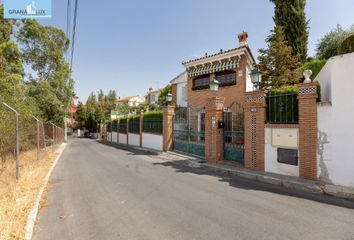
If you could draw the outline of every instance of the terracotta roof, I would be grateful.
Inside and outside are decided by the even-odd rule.
[[[123,102],[128,101],[133,98],[137,97],[139,96],[131,96],[122,98],[116,100],[115,102]]]
[[[157,88],[159,89],[154,89],[150,91],[148,91],[148,94],[151,93],[161,92],[162,90],[162,88]]]
[[[245,49],[248,50],[251,56],[253,61],[255,62],[255,60],[249,47],[250,46],[243,46],[235,48],[220,52],[215,54],[209,55],[202,57],[191,60],[181,62],[183,63],[181,64],[187,64],[193,62],[199,61],[200,60],[205,59],[219,55],[220,55],[233,51],[241,49]]]

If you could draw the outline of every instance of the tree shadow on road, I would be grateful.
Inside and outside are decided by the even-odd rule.
[[[213,176],[218,178],[220,182],[226,182],[231,186],[236,188],[248,190],[263,191],[269,192],[277,194],[300,198],[306,199],[314,201],[337,206],[352,209],[354,209],[354,201],[351,201],[323,194],[317,194],[284,187],[271,184],[248,179],[221,172],[202,166],[198,166],[195,164],[190,165],[190,161],[182,160],[178,160],[174,161],[168,161],[161,163],[154,163],[152,164],[157,165],[174,168],[176,172],[183,173],[191,173],[201,175],[206,175]]]
[[[132,146],[125,146],[125,145],[108,142],[98,141],[98,143],[111,147],[113,147],[128,152],[127,156],[128,155],[143,155],[154,156],[158,155],[158,153],[151,151],[143,149],[132,148]]]

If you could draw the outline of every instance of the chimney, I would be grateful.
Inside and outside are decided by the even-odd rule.
[[[149,89],[149,93],[150,92],[154,89],[150,87]]]
[[[247,46],[248,45],[247,41],[248,37],[248,33],[244,31],[242,33],[238,34],[239,43],[239,47]]]

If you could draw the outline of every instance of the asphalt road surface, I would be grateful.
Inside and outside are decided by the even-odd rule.
[[[39,216],[39,222],[35,228],[33,240],[88,240],[92,239],[103,240],[109,239],[140,240],[169,240],[180,239],[191,240],[195,239],[206,240],[269,239],[274,240],[297,239],[318,239],[325,240],[354,239],[354,211],[350,203],[328,197],[318,197],[282,189],[231,176],[213,173],[209,170],[187,166],[185,160],[174,160],[137,151],[131,151],[104,145],[88,139],[71,139],[53,173],[47,200],[47,206]]]

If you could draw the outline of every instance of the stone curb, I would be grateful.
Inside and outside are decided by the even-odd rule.
[[[335,185],[327,184],[322,186],[322,189],[324,193],[329,195],[354,201],[354,188],[348,187],[339,186]]]
[[[242,169],[230,169],[230,167],[224,167],[208,163],[206,163],[201,165],[220,172],[221,172],[248,179],[266,183],[278,186],[282,186],[288,188],[319,194],[323,194],[324,192],[319,183],[314,181],[306,180],[297,181],[284,178],[278,178],[270,176],[265,175],[248,170]]]
[[[60,152],[54,161],[50,169],[45,178],[43,185],[38,194],[35,202],[33,207],[28,215],[27,220],[27,222],[25,228],[25,240],[31,240],[33,235],[34,225],[37,218],[38,212],[40,206],[40,202],[42,198],[43,192],[47,185],[52,172],[57,164],[58,161],[67,145],[68,144],[64,143],[59,147],[61,147]]]
[[[127,150],[132,149],[139,151],[147,152],[148,153],[152,154],[159,155],[163,153],[162,151],[155,150],[153,149],[145,148],[137,146],[135,146],[124,144],[120,144],[109,142],[105,142],[101,140],[97,140],[99,143],[114,147],[115,147]]]

